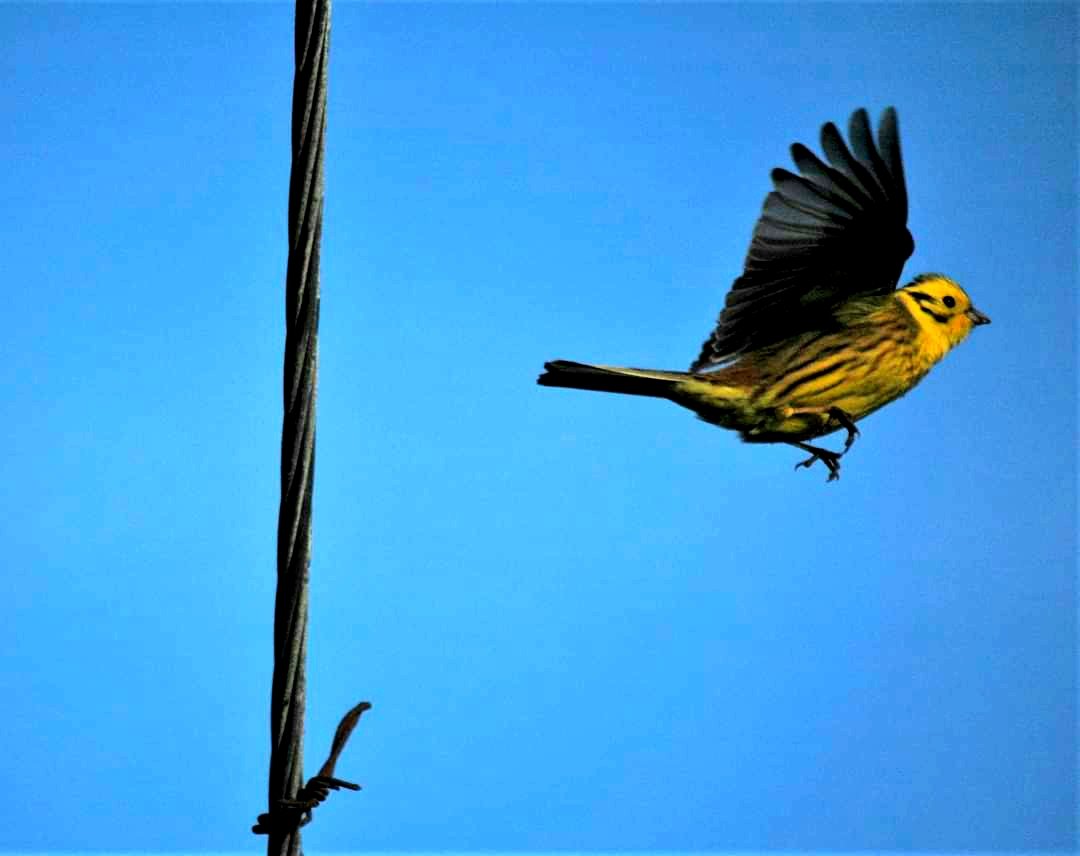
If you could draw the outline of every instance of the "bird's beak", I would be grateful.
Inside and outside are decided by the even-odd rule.
[[[975,326],[991,323],[991,319],[981,312],[973,307],[970,307],[965,314]]]

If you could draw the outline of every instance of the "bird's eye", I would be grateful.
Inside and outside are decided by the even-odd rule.
[[[954,297],[950,295],[946,295],[942,300],[943,304],[948,308],[954,308],[956,304],[956,301]]]

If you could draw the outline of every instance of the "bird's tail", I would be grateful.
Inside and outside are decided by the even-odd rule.
[[[670,397],[677,385],[691,377],[688,373],[595,365],[562,360],[558,360],[545,363],[545,371],[538,379],[538,385],[664,398]]]

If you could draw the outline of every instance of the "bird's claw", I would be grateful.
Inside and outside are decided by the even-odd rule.
[[[795,464],[795,469],[804,468],[809,468],[815,461],[820,460],[829,469],[829,474],[827,478],[827,482],[835,481],[839,479],[840,466],[839,460],[843,453],[837,453],[822,449],[816,451],[808,458]]]
[[[861,434],[857,428],[852,427],[848,432],[844,445],[844,454],[848,451],[854,443],[855,439]]]

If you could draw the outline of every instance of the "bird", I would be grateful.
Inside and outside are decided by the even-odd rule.
[[[908,225],[908,197],[901,154],[897,111],[891,106],[882,112],[875,138],[866,109],[855,110],[848,123],[848,142],[832,121],[822,125],[820,141],[824,159],[799,142],[790,147],[797,173],[780,167],[771,171],[772,190],[766,195],[740,275],[733,281],[714,329],[687,371],[669,371],[556,360],[545,362],[539,385],[661,398],[685,407],[709,424],[736,432],[748,443],[787,443],[810,455],[794,465],[796,470],[822,461],[829,482],[839,479],[841,461],[859,434],[856,422],[907,393],[954,347],[964,340],[975,326],[991,323],[956,281],[940,273],[922,273],[898,288],[903,268],[915,247]],[[807,442],[843,429],[846,433],[842,449],[835,451]]]

